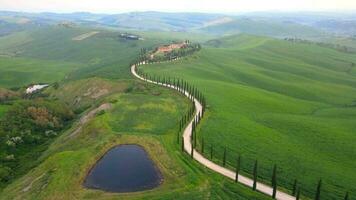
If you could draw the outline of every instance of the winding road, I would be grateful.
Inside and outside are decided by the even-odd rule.
[[[206,167],[220,174],[233,180],[236,178],[236,173],[211,161],[194,149],[193,150],[193,158],[201,164]],[[194,102],[196,111],[194,116],[192,120],[188,124],[183,133],[184,143],[184,150],[189,154],[191,154],[192,147],[191,138],[192,126],[194,118],[198,119],[197,116],[201,113],[203,108],[201,103],[196,98],[192,98]],[[177,90],[179,89],[172,85],[158,82],[146,79],[142,77],[136,73],[136,66],[145,64],[145,62],[142,62],[131,66],[131,73],[137,78],[143,81],[170,88]],[[272,197],[273,188],[263,183],[257,182],[256,186],[256,190]],[[277,200],[294,200],[297,198],[293,196],[279,190],[277,190],[276,197]],[[253,180],[245,176],[238,174],[238,182],[252,188],[253,186]],[[181,92],[189,98],[191,95],[186,91]]]

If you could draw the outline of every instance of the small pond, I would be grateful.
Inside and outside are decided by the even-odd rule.
[[[98,189],[110,192],[132,192],[146,190],[154,188],[161,184],[162,180],[161,174],[146,152],[141,146],[135,145],[120,145],[109,150],[96,164],[91,170],[84,181],[84,186],[93,189]]]

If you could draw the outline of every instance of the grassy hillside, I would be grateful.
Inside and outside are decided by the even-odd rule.
[[[20,86],[35,82],[54,82],[65,78],[74,79],[93,76],[99,76],[111,78],[129,78],[128,65],[137,55],[141,47],[150,47],[158,41],[149,39],[144,41],[123,41],[118,38],[119,33],[105,30],[100,30],[99,34],[80,41],[74,41],[73,38],[82,34],[92,31],[93,30],[82,28],[68,28],[53,26],[37,30],[16,33],[6,36],[0,38],[0,54],[2,55],[0,64],[1,78],[0,85],[8,87]]]
[[[318,179],[323,178],[322,199],[341,199],[348,189],[352,194],[356,193],[354,186],[356,182],[356,169],[355,134],[356,126],[354,122],[356,115],[356,78],[355,69],[352,65],[356,60],[355,55],[343,53],[314,45],[290,43],[272,39],[244,35],[240,36],[224,38],[209,42],[205,48],[195,55],[174,63],[144,66],[144,70],[150,74],[163,75],[182,78],[195,85],[205,94],[208,104],[208,112],[198,132],[199,141],[204,138],[206,146],[214,145],[214,159],[221,163],[223,150],[226,146],[228,162],[231,167],[235,166],[237,156],[242,155],[243,168],[245,172],[252,174],[253,164],[256,158],[259,162],[259,178],[269,183],[273,165],[278,164],[278,181],[284,188],[291,189],[295,177],[299,180],[303,195],[313,197]],[[206,153],[209,157],[211,153],[206,149]]]
[[[52,83],[64,79],[67,75],[83,66],[82,64],[73,63],[69,62],[59,62],[47,60],[34,59],[30,58],[12,58],[0,57],[0,85],[6,87],[19,87],[27,85],[33,83]]]
[[[4,189],[0,194],[0,199],[11,199],[15,198],[28,199],[70,199],[74,197],[80,199],[216,199],[270,199],[263,195],[253,192],[222,177],[210,172],[191,160],[190,156],[180,153],[180,145],[176,144],[176,137],[179,119],[187,110],[190,105],[185,97],[170,90],[139,83],[132,83],[131,89],[124,92],[120,92],[107,96],[102,100],[95,103],[99,105],[106,103],[110,104],[110,109],[104,112],[99,113],[82,126],[81,131],[75,132],[77,125],[61,135],[37,161],[39,165],[27,174]],[[97,190],[85,189],[82,185],[85,176],[92,166],[107,150],[116,145],[133,143],[142,145],[147,151],[164,176],[164,183],[157,188],[149,191],[123,194],[107,193]]]
[[[175,39],[179,39],[183,40],[188,38],[190,34],[182,33],[173,34],[152,32],[143,33],[135,32],[145,38],[142,40],[135,41],[119,39],[120,32],[106,29],[93,29],[82,27],[47,26],[42,28],[14,33],[6,36],[0,37],[0,86],[9,87],[22,86],[31,83],[45,82],[50,83],[65,79],[74,80],[93,76],[114,79],[130,79],[129,64],[136,59],[141,48],[153,48],[159,44],[163,44]],[[98,34],[82,40],[73,40],[73,38],[93,31],[98,31]],[[196,35],[192,37],[199,39]],[[205,36],[201,38],[208,39]]]
[[[8,105],[0,105],[0,118],[4,116],[9,107]]]

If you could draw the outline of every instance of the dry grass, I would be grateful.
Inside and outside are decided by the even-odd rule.
[[[99,33],[99,31],[94,31],[90,32],[87,33],[83,34],[82,34],[71,39],[74,41],[80,41],[86,39],[95,35]]]

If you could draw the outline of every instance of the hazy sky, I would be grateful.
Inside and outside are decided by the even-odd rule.
[[[56,12],[65,12],[86,11],[100,13],[115,13],[133,11],[157,11],[178,12],[185,11],[208,12],[239,12],[262,11],[270,10],[287,11],[298,11],[305,10],[309,11],[332,10],[356,10],[356,0],[0,0],[0,10],[30,11],[35,12],[49,11]]]

